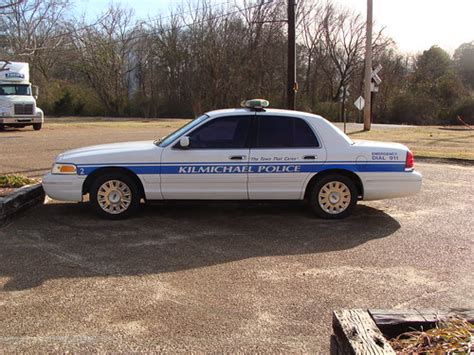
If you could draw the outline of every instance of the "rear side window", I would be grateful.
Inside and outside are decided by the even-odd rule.
[[[260,116],[258,119],[257,140],[256,145],[259,148],[305,148],[318,147],[319,144],[313,131],[305,121],[301,119],[293,117],[269,116]]]

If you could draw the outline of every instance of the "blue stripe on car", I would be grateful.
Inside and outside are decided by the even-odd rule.
[[[208,163],[198,165],[194,163],[165,163],[162,165],[145,165],[129,163],[121,164],[104,164],[78,165],[78,171],[79,175],[88,175],[99,168],[106,167],[123,167],[128,169],[137,174],[143,175],[150,174],[221,174],[262,173],[299,173],[318,172],[330,169],[342,169],[357,172],[405,172],[405,162],[396,163],[394,162],[379,162],[375,163],[371,162],[364,163],[348,162],[329,162],[296,164],[293,162],[284,164],[271,162],[271,164],[253,163],[248,164]]]

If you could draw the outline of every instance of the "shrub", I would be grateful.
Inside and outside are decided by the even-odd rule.
[[[455,118],[460,115],[464,122],[465,122],[470,125],[474,125],[474,98],[470,98],[463,101],[454,108],[450,114],[451,118],[450,122],[453,124],[459,124],[459,121]]]
[[[23,186],[32,184],[38,182],[34,179],[32,179],[25,176],[19,175],[0,175],[0,188],[18,188]]]

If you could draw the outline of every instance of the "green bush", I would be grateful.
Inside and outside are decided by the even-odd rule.
[[[440,107],[438,101],[432,98],[424,95],[414,95],[411,93],[405,93],[393,97],[389,104],[388,117],[389,122],[395,124],[434,125],[435,124],[440,123],[439,116]]]
[[[3,188],[18,188],[23,186],[32,184],[38,182],[34,179],[31,179],[25,176],[19,175],[0,175],[0,187]]]
[[[453,124],[457,124],[461,123],[457,120],[456,116],[461,116],[462,120],[468,124],[470,125],[474,125],[474,98],[470,98],[464,100],[453,109],[450,115],[451,117],[451,123]]]
[[[338,102],[331,101],[328,101],[324,102],[320,102],[316,104],[314,109],[313,112],[331,121],[337,121],[339,120],[340,112],[340,103]]]

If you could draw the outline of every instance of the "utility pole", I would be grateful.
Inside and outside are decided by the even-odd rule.
[[[288,0],[288,9],[287,13],[288,19],[288,63],[287,98],[287,107],[290,111],[295,109],[295,95],[297,90],[296,73],[296,22],[295,18],[296,8],[296,0]]]
[[[364,97],[365,101],[364,112],[364,130],[371,130],[371,88],[372,66],[372,35],[373,13],[373,0],[367,0],[366,38],[365,59],[364,86]]]

